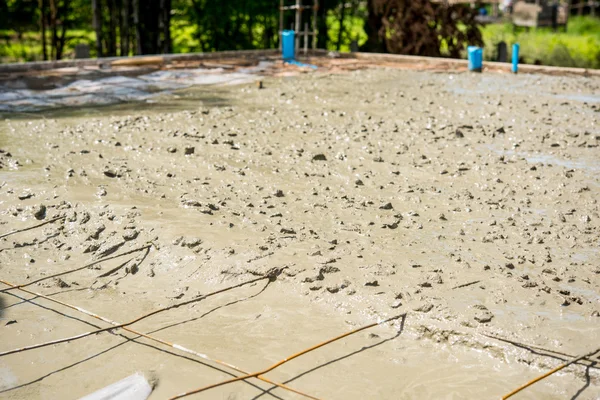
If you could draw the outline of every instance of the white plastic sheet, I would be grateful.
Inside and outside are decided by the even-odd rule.
[[[80,399],[81,400],[147,400],[153,389],[142,374],[137,373],[122,380],[101,389]]]
[[[260,78],[250,73],[262,71],[268,64],[262,62],[255,68],[247,69],[246,73],[229,73],[221,68],[213,69],[202,68],[158,71],[148,74],[135,77],[113,76],[95,80],[83,79],[72,82],[62,87],[48,90],[9,89],[0,87],[0,110],[5,112],[36,111],[58,107],[66,107],[104,105],[135,101],[150,101],[153,97],[179,89],[200,85],[225,85],[250,83]]]

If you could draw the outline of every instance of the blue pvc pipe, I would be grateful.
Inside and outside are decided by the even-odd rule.
[[[295,32],[292,30],[284,30],[282,33],[282,54],[283,60],[295,60]]]
[[[513,44],[512,59],[512,72],[514,73],[518,73],[518,69],[519,55],[520,46],[517,42],[517,44]]]
[[[483,49],[479,47],[475,46],[468,46],[467,50],[468,54],[468,67],[469,71],[482,72],[483,53]]]

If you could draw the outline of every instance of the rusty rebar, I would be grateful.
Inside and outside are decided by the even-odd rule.
[[[516,394],[528,387],[542,380],[563,369],[568,366],[593,355],[600,352],[600,348],[598,348],[593,351],[579,356],[561,365],[534,379],[533,379],[502,397],[502,400],[506,400]]]
[[[372,327],[396,320],[406,315],[407,314],[402,314],[380,322],[370,324],[345,333],[320,343],[290,356],[261,371],[230,379],[196,389],[183,393],[182,393],[170,398],[169,400],[173,400],[185,397],[190,395],[195,394],[214,388],[228,384],[251,378],[259,378],[263,375],[294,359],[328,344]]]
[[[210,357],[205,354],[194,351],[178,344],[169,342],[159,338],[134,330],[123,325],[121,329],[159,343],[181,351],[232,369],[243,374],[249,373],[229,363],[216,359]],[[68,308],[75,310],[99,320],[106,322],[114,326],[110,329],[116,329],[121,324],[79,307],[50,297],[40,293],[21,288],[18,288],[21,291],[56,303]],[[258,379],[281,388],[314,400],[320,400],[308,394],[301,392],[286,385],[260,376]],[[0,283],[16,288],[14,284],[0,279]]]

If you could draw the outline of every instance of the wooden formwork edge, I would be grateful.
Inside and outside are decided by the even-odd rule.
[[[198,53],[155,55],[69,60],[0,64],[0,73],[19,73],[77,67],[102,66],[134,66],[161,65],[180,62],[225,59],[237,60],[265,58],[270,59],[280,59],[280,51],[275,49],[255,50],[223,51],[207,53]],[[379,53],[350,52],[346,53],[331,52],[321,49],[309,49],[307,55],[311,57],[354,59],[376,63],[381,62],[401,64],[420,64],[441,69],[458,68],[467,68],[467,60]],[[600,77],[600,70],[594,69],[560,67],[519,64],[519,72],[552,75],[569,75],[593,77]],[[485,62],[484,69],[506,72],[511,72],[511,63]]]
[[[391,54],[354,52],[356,53],[339,53],[339,57],[346,58],[377,62],[388,62],[402,64],[423,64],[434,67],[447,68],[449,65],[457,67],[467,67],[469,61],[458,59],[429,57]],[[525,64],[519,64],[519,73],[531,73],[551,75],[566,75],[589,76],[600,77],[600,70],[594,69],[563,67],[545,66]],[[511,72],[512,66],[510,63],[493,62],[484,62],[484,72],[486,68],[488,69],[497,70],[505,72]]]

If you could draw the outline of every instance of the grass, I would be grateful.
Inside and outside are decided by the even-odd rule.
[[[43,59],[42,53],[41,36],[39,32],[26,31],[20,34],[13,30],[0,30],[0,63],[35,61],[39,61]],[[92,31],[82,30],[69,30],[66,36],[66,40],[63,58],[74,58],[74,45],[81,43],[86,43],[90,46],[91,56],[95,57],[95,35]],[[50,33],[48,30],[47,35],[47,47],[48,55],[50,58]]]
[[[488,25],[482,30],[484,41],[484,59],[489,60],[496,60],[496,46],[501,41],[506,42],[509,48],[509,58],[513,43],[520,43],[520,54],[526,63],[560,66],[565,67],[600,68],[600,19],[589,17],[571,17],[566,31],[553,32],[550,28],[540,28],[528,31],[521,28],[513,32],[512,24],[504,24]]]

